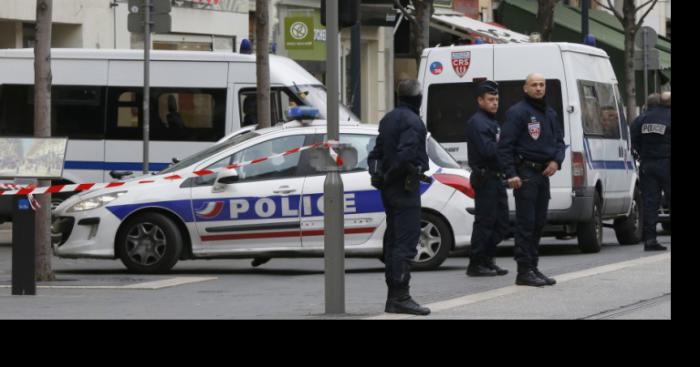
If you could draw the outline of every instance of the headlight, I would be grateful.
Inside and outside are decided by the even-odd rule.
[[[127,192],[128,191],[122,191],[103,195],[81,201],[69,208],[68,211],[70,213],[80,212],[95,209],[103,206],[115,200]]]

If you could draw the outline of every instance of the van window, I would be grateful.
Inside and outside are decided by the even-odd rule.
[[[72,139],[93,139],[100,140],[104,139],[104,98],[105,88],[88,86],[61,86],[53,85],[52,90],[51,122],[52,136],[70,137]],[[32,136],[34,131],[34,87],[27,85],[2,85],[0,89],[0,135],[7,136]]]
[[[202,142],[219,140],[225,134],[226,94],[226,89],[161,88],[150,88],[150,139],[156,141],[198,141]],[[143,100],[142,87],[113,87],[108,90],[107,103],[107,138],[118,140],[142,140],[142,135]]]
[[[287,121],[286,114],[288,108],[302,104],[298,98],[285,89],[275,88],[271,90],[270,100],[271,98],[271,124],[274,125],[279,122]],[[257,124],[257,102],[256,104],[257,97],[255,89],[244,89],[239,92],[239,103],[241,127]]]
[[[586,81],[578,81],[579,87],[581,105],[583,130],[585,135],[607,139],[620,139],[620,110],[615,98],[614,88],[612,84],[601,83]]]
[[[475,92],[478,83],[464,83],[434,84],[429,87],[428,94],[427,129],[438,142],[445,143],[466,142],[466,122],[477,110],[478,106],[476,101]],[[499,109],[496,117],[499,122],[504,123],[506,111],[515,104],[523,100],[524,94],[523,90],[524,80],[517,80],[513,81],[499,81]],[[561,81],[554,79],[546,81],[547,94],[545,98],[547,102],[557,113],[562,133],[564,132],[562,106]]]

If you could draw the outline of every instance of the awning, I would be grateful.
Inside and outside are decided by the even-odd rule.
[[[441,31],[463,37],[471,37],[478,36],[488,43],[525,43],[529,42],[529,37],[523,34],[515,32],[505,28],[476,20],[454,11],[446,9],[436,8],[431,20],[430,26]]]

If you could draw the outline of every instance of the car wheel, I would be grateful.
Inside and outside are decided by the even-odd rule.
[[[640,206],[641,199],[640,194],[638,189],[635,189],[634,196],[632,203],[632,208],[629,216],[623,218],[619,218],[614,221],[614,229],[619,244],[624,245],[632,245],[640,243],[642,236],[642,230]]]
[[[448,256],[453,246],[454,239],[449,227],[441,217],[431,213],[423,212],[421,216],[421,229],[420,242],[417,246],[417,254],[414,259],[412,269],[419,270],[430,270],[439,267],[445,260]]]
[[[154,274],[168,272],[176,263],[180,255],[183,245],[182,235],[174,222],[165,216],[157,213],[144,213],[131,218],[124,224],[117,237],[117,254],[125,266],[132,272],[147,274]]]
[[[578,240],[578,246],[583,253],[596,253],[600,251],[602,246],[603,238],[602,205],[602,200],[599,193],[596,191],[593,202],[593,216],[589,222],[582,222],[578,224],[577,234]]]

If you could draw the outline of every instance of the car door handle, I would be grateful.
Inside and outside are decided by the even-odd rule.
[[[275,190],[273,190],[273,193],[280,194],[287,194],[292,193],[296,191],[296,189],[291,188],[287,186],[283,186]]]

